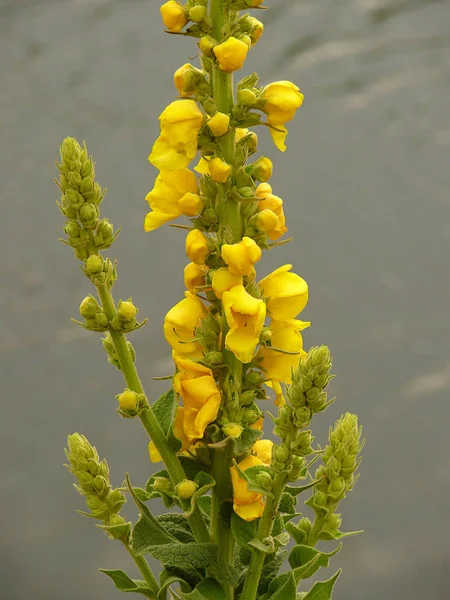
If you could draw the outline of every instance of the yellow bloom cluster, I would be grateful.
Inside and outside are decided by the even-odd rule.
[[[213,39],[203,5],[168,0],[160,9],[164,25],[171,32],[198,37],[203,69],[187,63],[175,71],[174,82],[180,98],[170,103],[160,116],[160,133],[149,156],[150,163],[159,170],[154,186],[146,197],[151,209],[145,219],[145,231],[152,231],[183,215],[191,220],[184,249],[190,262],[184,269],[185,297],[168,312],[164,321],[164,337],[171,346],[175,370],[173,388],[179,399],[173,434],[181,441],[181,452],[194,450],[197,444],[211,444],[210,431],[219,429],[224,437],[238,439],[246,428],[262,430],[263,418],[253,398],[264,398],[263,381],[274,389],[278,406],[284,402],[282,385],[291,382],[291,375],[305,354],[301,331],[310,324],[296,319],[308,301],[308,286],[302,278],[291,272],[291,264],[281,267],[258,282],[255,269],[269,243],[278,241],[287,231],[282,199],[275,195],[268,181],[272,177],[273,165],[269,158],[261,156],[248,166],[247,159],[258,151],[258,137],[249,128],[260,122],[265,113],[276,147],[285,150],[286,126],[303,102],[303,96],[293,83],[282,80],[258,89],[253,77],[243,79],[232,103],[217,102],[217,83],[213,84],[214,74],[223,80],[243,67],[250,48],[259,41],[264,29],[260,21],[247,15],[241,18],[234,29],[218,39]],[[243,519],[252,520],[261,516],[264,509],[264,494],[250,491],[233,466],[230,471],[234,490],[234,509]],[[257,465],[270,465],[273,445],[269,440],[260,440],[238,464],[241,471]],[[239,395],[230,394],[230,389],[245,390],[241,406]],[[250,8],[258,7],[263,0],[246,0]],[[150,459],[158,460],[156,449],[150,444]],[[197,156],[193,172],[188,167]],[[207,429],[214,422],[218,427]]]

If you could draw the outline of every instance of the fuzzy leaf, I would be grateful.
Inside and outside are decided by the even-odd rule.
[[[212,500],[210,496],[203,496],[197,499],[197,504],[201,512],[209,518],[211,513],[211,506]]]
[[[262,574],[260,580],[258,588],[258,593],[263,594],[267,591],[270,584],[272,580],[276,577],[278,572],[288,555],[288,550],[279,550],[274,554],[266,557]]]
[[[176,414],[177,406],[177,397],[172,388],[161,395],[159,399],[151,407],[166,437],[172,429]]]
[[[312,547],[305,545],[298,545],[293,548],[289,557],[289,562],[293,570],[295,580],[297,584],[300,579],[306,579],[312,577],[320,567],[328,567],[330,558],[336,554],[341,550],[342,544],[340,544],[335,550],[329,553],[323,553]]]
[[[163,513],[155,517],[158,523],[164,527],[164,529],[179,541],[183,543],[187,543],[195,541],[193,534],[188,521],[184,515],[179,513]]]
[[[223,589],[218,582],[211,578],[206,578],[199,583],[193,591],[187,594],[183,594],[183,598],[186,600],[227,600],[227,596]]]
[[[295,514],[295,510],[296,502],[295,498],[289,492],[284,492],[282,495],[279,506],[279,512],[291,514]]]
[[[238,439],[234,440],[235,448],[234,455],[238,456],[245,453],[249,451],[252,446],[262,437],[263,433],[262,431],[257,430],[249,428],[245,428]]]
[[[255,539],[258,526],[258,520],[253,521],[249,522],[241,518],[235,513],[233,512],[231,519],[231,529],[232,533],[237,545],[241,548],[246,548],[250,541]]]
[[[296,586],[294,578],[292,573],[285,573],[272,580],[269,586],[268,594],[267,596],[268,600],[296,600]]]
[[[113,582],[117,590],[130,593],[138,593],[146,595],[148,597],[151,593],[153,596],[156,590],[150,589],[144,581],[136,580],[131,579],[123,570],[112,570],[100,569],[100,571],[109,577]]]
[[[180,577],[173,575],[166,571],[163,571],[160,576],[161,587],[159,593],[158,591],[157,600],[166,600],[167,596],[167,592],[169,587],[174,584],[178,584],[180,587],[182,592],[191,592],[191,587],[185,580]]]
[[[340,569],[332,578],[324,582],[316,582],[311,589],[303,598],[303,600],[331,600],[334,585],[340,575],[341,571]]]
[[[184,570],[206,568],[209,564],[217,562],[217,546],[212,543],[194,543],[181,544],[177,543],[149,546],[147,550],[149,554],[166,565],[180,568]]]
[[[347,532],[338,532],[335,534],[330,534],[332,533],[326,531],[322,531],[319,539],[326,541],[337,541],[346,537],[355,536],[353,535],[358,535],[364,532],[363,530],[357,530],[359,531]]]

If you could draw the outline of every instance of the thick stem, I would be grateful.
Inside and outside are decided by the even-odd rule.
[[[234,103],[233,75],[220,70],[216,63],[213,69],[212,79],[213,97],[220,112],[231,115]],[[219,211],[219,220],[223,227],[232,233],[233,242],[237,242],[241,240],[243,232],[240,211],[240,205],[234,200],[228,197],[225,193],[220,200]],[[229,22],[230,18],[229,10],[224,5],[223,0],[211,0],[210,7],[210,15],[213,21],[213,35],[219,42],[222,39],[224,26]],[[229,164],[233,164],[235,148],[235,132],[232,128],[227,134],[221,137],[218,141],[217,155]]]
[[[232,457],[232,449],[231,444],[227,444],[226,448],[214,449],[213,453],[212,468],[212,475],[217,483],[212,491],[211,520],[211,536],[217,545],[219,558],[229,565],[233,564],[234,550],[234,539],[232,535],[229,522],[228,524],[220,513],[223,502],[232,502],[233,494],[230,472]],[[231,600],[234,598],[234,591],[231,586],[227,586],[226,593]]]
[[[128,543],[123,542],[123,544],[137,566],[145,581],[154,594],[153,599],[158,594],[160,587],[151,569],[146,560],[143,556],[138,556],[134,554],[131,548]]]
[[[286,474],[280,474],[275,475],[273,483],[272,490],[274,497],[267,500],[264,512],[260,520],[257,537],[260,541],[271,535],[274,521],[277,514],[278,507],[280,500],[286,481]],[[253,547],[252,554],[240,600],[256,600],[257,592],[266,554]]]
[[[165,464],[171,480],[174,486],[184,480],[186,476],[177,456],[169,446],[167,439],[147,400],[139,416],[143,425],[161,456]],[[110,329],[111,338],[113,342],[127,387],[138,394],[146,395],[144,389],[128,347],[125,335]],[[209,533],[198,508],[196,508],[191,516],[189,521],[197,541],[202,542],[210,542]],[[97,285],[97,290],[105,313],[110,321],[116,316],[115,304],[111,293],[107,285]],[[189,501],[183,501],[182,505],[185,512],[190,509]]]

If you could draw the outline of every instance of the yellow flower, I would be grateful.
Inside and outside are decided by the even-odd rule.
[[[244,64],[246,58],[249,50],[248,45],[234,37],[230,37],[224,42],[214,47],[213,51],[218,61],[220,69],[225,72],[230,73],[241,69]]]
[[[223,136],[228,131],[230,122],[230,116],[226,114],[221,112],[217,112],[214,116],[207,121],[207,125],[214,137],[218,137]]]
[[[230,290],[223,293],[222,301],[228,325],[230,328],[226,336],[225,343],[225,347],[234,354],[237,359],[243,363],[249,363],[252,359],[260,338],[266,315],[266,307],[264,301],[251,296],[242,285],[237,285]]]
[[[222,267],[215,272],[212,279],[212,287],[215,294],[218,299],[221,299],[224,292],[229,291],[234,287],[238,285],[242,285],[243,281],[242,275],[237,275],[231,274],[229,270],[225,267]]]
[[[175,437],[180,441],[182,445],[179,453],[183,452],[190,448],[192,444],[192,440],[187,436],[184,429],[185,409],[184,407],[178,406],[174,424],[173,432]]]
[[[230,437],[235,439],[239,437],[242,434],[243,428],[242,426],[236,423],[227,423],[229,424],[222,426],[222,430],[225,436]]]
[[[174,72],[174,83],[180,96],[187,97],[196,93],[196,84],[205,79],[204,72],[189,64],[188,62]]]
[[[274,405],[280,408],[285,405],[285,400],[282,387],[279,381],[275,380],[272,380],[271,383],[267,383],[268,386],[273,388],[275,393],[275,398]]]
[[[188,22],[188,16],[183,6],[174,0],[170,0],[161,6],[160,10],[163,22],[167,29],[173,33],[179,33]]]
[[[149,203],[152,210],[146,215],[144,227],[145,231],[152,231],[171,220],[178,218],[183,212],[183,199],[186,194],[189,198],[198,191],[197,183],[197,179],[194,173],[188,169],[182,169],[177,171],[161,171],[155,181],[154,188],[147,194],[146,199]]]
[[[194,193],[187,193],[179,200],[178,204],[179,208],[184,215],[191,217],[195,216],[201,213],[204,207],[204,202],[202,198],[198,194]]]
[[[251,450],[262,463],[268,466],[271,464],[272,458],[272,452],[274,444],[272,440],[266,439],[261,439],[256,442],[253,446]]]
[[[199,48],[205,55],[209,55],[210,53],[217,44],[217,41],[209,35],[203,35],[200,39],[199,44]]]
[[[203,437],[204,431],[208,424],[216,419],[221,403],[221,396],[210,369],[191,360],[182,358],[178,356],[174,358],[178,371],[174,378],[174,389],[182,398],[185,411],[184,413],[183,426],[184,435],[191,441],[199,439]]]
[[[210,175],[209,166],[209,162],[205,157],[201,156],[199,163],[194,167],[194,170],[199,173],[203,175]]]
[[[293,266],[288,264],[279,268],[260,281],[260,286],[263,293],[267,300],[267,310],[273,320],[282,321],[286,321],[295,318],[305,307],[308,301],[308,285],[300,276],[289,272]]]
[[[240,477],[236,467],[231,467],[230,470],[233,488],[234,501],[233,506],[234,511],[243,519],[247,521],[252,521],[262,516],[264,510],[263,495],[257,492],[253,492],[248,489],[248,485],[246,481]],[[243,471],[254,466],[264,464],[256,456],[250,455],[239,463],[239,468]]]
[[[286,143],[286,138],[288,134],[288,131],[286,127],[282,125],[275,126],[277,127],[272,126],[269,128],[271,136],[275,146],[282,152],[285,152],[287,148]]]
[[[221,159],[216,157],[209,161],[209,173],[213,180],[217,183],[225,183],[229,177],[232,170],[231,166]]]
[[[271,343],[272,347],[260,347],[259,356],[263,358],[261,368],[265,371],[267,379],[276,380],[280,382],[291,383],[291,379],[292,371],[296,370],[300,361],[307,354],[303,349],[303,339],[301,333],[302,330],[310,326],[310,323],[294,319],[286,321],[272,321],[270,328],[272,332]],[[296,354],[287,354],[279,351],[279,350],[291,353]]]
[[[198,297],[189,292],[185,292],[185,298],[173,307],[166,315],[164,321],[164,334],[166,340],[177,353],[191,355],[197,354],[200,347],[197,341],[193,341],[195,334],[195,330],[198,326],[201,319],[207,314],[207,310]]]
[[[280,81],[269,84],[263,90],[262,98],[266,100],[264,107],[264,111],[268,116],[268,122],[272,125],[276,126],[283,125],[293,119],[296,112],[303,102],[304,96],[296,85],[288,81]]]
[[[203,114],[197,105],[193,100],[176,100],[167,106],[160,116],[161,134],[154,145],[148,161],[160,170],[174,170],[186,168],[195,156],[197,149],[197,136],[203,124]]]
[[[277,196],[272,194],[272,187],[267,183],[263,183],[258,186],[255,193],[257,197],[261,199],[261,200],[258,204],[259,211],[263,212],[268,209],[274,213],[277,217],[278,221],[275,227],[271,231],[270,229],[266,230],[271,240],[276,240],[283,236],[288,230],[286,226],[283,208],[283,200]]]
[[[204,265],[198,265],[192,262],[185,267],[184,272],[184,282],[186,287],[190,292],[195,293],[195,289],[205,285],[205,276],[207,272],[207,267]]]
[[[139,398],[138,400],[138,395],[134,392],[130,390],[126,389],[117,397],[121,409],[126,411],[129,410],[135,410],[138,406]]]
[[[260,260],[262,253],[261,249],[254,240],[248,237],[243,237],[242,241],[233,245],[225,244],[222,246],[221,253],[222,258],[228,266],[230,273],[234,275],[255,275],[254,265]]]
[[[189,259],[193,262],[198,265],[203,265],[210,252],[207,240],[201,231],[197,229],[194,229],[189,232],[187,236],[185,245],[186,249],[186,253]]]

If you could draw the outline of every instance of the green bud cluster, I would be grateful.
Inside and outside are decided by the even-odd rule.
[[[324,506],[335,507],[353,487],[356,481],[355,473],[360,463],[358,457],[363,445],[361,438],[362,429],[358,427],[358,419],[356,415],[347,413],[339,418],[334,428],[330,430],[329,443],[326,447],[322,456],[323,463],[316,471],[316,479],[322,479],[317,485],[314,501]],[[325,502],[321,496],[325,496]]]
[[[102,332],[106,331],[109,325],[108,319],[102,308],[94,297],[88,294],[82,301],[79,308],[80,314],[84,319],[84,324],[87,329],[94,331]]]
[[[86,504],[92,513],[81,513],[110,524],[111,518],[118,513],[125,502],[125,497],[119,489],[113,489],[110,483],[108,466],[105,459],[100,461],[96,448],[91,445],[85,436],[75,433],[68,436],[68,449],[64,450],[70,465],[65,465],[78,481],[78,485],[74,485],[81,495],[85,496]]]
[[[330,371],[332,365],[331,356],[328,347],[324,346],[311,348],[305,361],[300,361],[297,371],[293,373],[292,382],[287,389],[287,396],[288,400],[295,410],[295,419],[296,425],[300,428],[306,427],[309,423],[314,413],[322,412],[330,403],[327,398],[327,393],[323,391],[327,386],[332,378]]]
[[[131,298],[126,301],[119,300],[117,307],[116,315],[111,322],[111,327],[118,332],[129,332],[141,327],[144,323],[138,324],[136,317],[139,310],[134,305]]]
[[[108,356],[108,362],[121,371],[121,368],[118,355],[117,355],[113,341],[109,332],[108,331],[103,339],[102,337],[102,343],[105,350]],[[136,359],[136,353],[134,348],[130,341],[127,341],[128,348],[130,353],[134,362]]]
[[[112,287],[117,278],[116,265],[109,258],[105,259],[100,254],[92,253],[84,262],[84,267],[83,271],[85,274],[95,286],[106,284],[110,288]]]
[[[86,260],[92,254],[110,247],[118,233],[114,233],[113,227],[107,218],[100,220],[100,213],[99,206],[104,196],[105,192],[95,180],[95,170],[92,158],[88,153],[86,146],[81,147],[75,138],[68,137],[63,142],[60,148],[61,161],[57,166],[60,173],[60,177],[57,183],[61,191],[61,197],[58,205],[61,211],[68,220],[65,225],[64,230],[67,236],[67,240],[62,240],[73,248],[76,257],[81,260]]]

